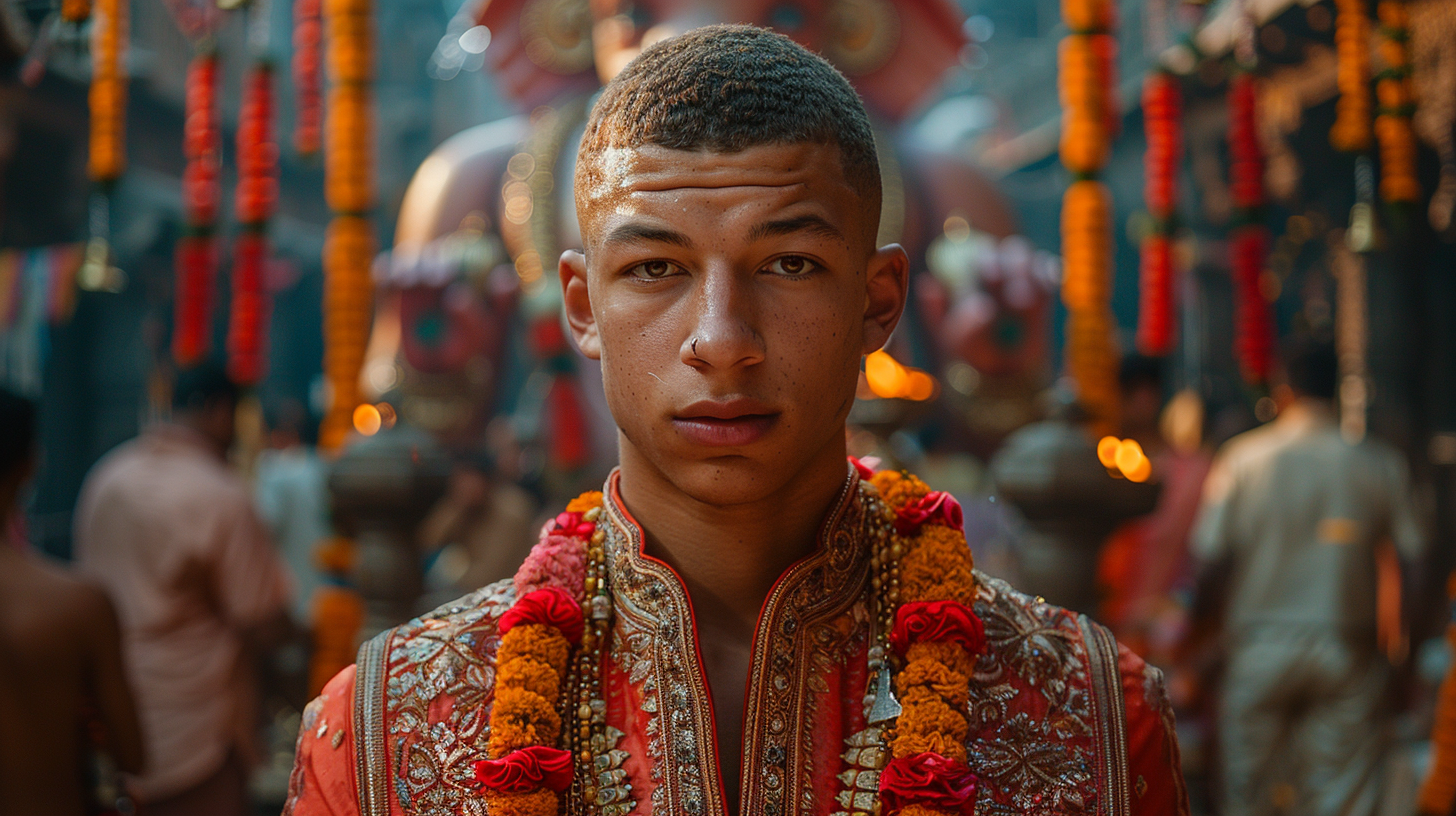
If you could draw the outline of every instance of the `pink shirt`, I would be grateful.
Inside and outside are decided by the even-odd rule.
[[[153,801],[184,791],[218,770],[234,747],[248,754],[254,714],[254,691],[250,667],[243,665],[241,631],[274,615],[288,604],[289,586],[286,572],[255,512],[244,485],[194,432],[178,426],[162,425],[106,455],[87,477],[76,514],[75,549],[78,568],[105,586],[116,605],[122,626],[128,668],[144,731],[149,772],[138,781],[138,795]]]

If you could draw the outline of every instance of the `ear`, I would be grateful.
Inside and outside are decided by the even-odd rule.
[[[597,324],[592,311],[587,280],[587,266],[585,257],[581,252],[570,250],[563,253],[559,262],[559,274],[562,288],[564,312],[575,342],[586,357],[596,360],[601,359],[601,347]]]
[[[888,342],[904,310],[908,293],[909,273],[909,261],[904,249],[898,244],[890,244],[876,251],[871,257],[866,274],[866,293],[862,353],[868,354],[880,349]]]

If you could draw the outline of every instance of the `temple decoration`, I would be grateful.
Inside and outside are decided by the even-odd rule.
[[[91,0],[62,0],[61,7],[61,18],[68,22],[78,24],[85,22],[90,18],[92,10]]]
[[[129,8],[128,0],[102,0],[96,6],[96,18],[91,23],[91,151],[88,169],[92,180],[103,185],[114,184],[126,167],[126,44]]]
[[[278,194],[278,149],[274,136],[273,67],[263,60],[253,66],[245,80],[237,134],[237,153],[239,169],[235,206],[241,230],[233,246],[231,313],[228,338],[228,370],[235,382],[244,385],[254,385],[261,381],[266,369],[268,337],[267,325],[269,306],[265,275],[269,252],[266,228],[276,209]]]
[[[1143,87],[1143,109],[1146,140],[1144,200],[1153,221],[1152,231],[1143,239],[1141,250],[1140,303],[1136,345],[1143,354],[1162,357],[1171,351],[1175,322],[1175,288],[1177,284],[1173,248],[1174,219],[1178,196],[1177,177],[1181,156],[1181,94],[1177,78],[1168,72],[1159,70],[1148,74]]]
[[[331,402],[321,430],[320,443],[325,449],[338,450],[351,428],[353,411],[360,401],[359,379],[373,315],[371,267],[377,247],[369,214],[374,199],[371,79],[373,75],[373,8],[370,0],[326,0],[324,7],[330,84],[327,109],[325,157],[326,200],[336,215],[328,230],[324,254],[325,288],[325,374],[331,390]]]
[[[1079,386],[1079,399],[1099,425],[1115,424],[1118,407],[1117,369],[1118,353],[1113,335],[1114,321],[1110,306],[1112,286],[1112,207],[1109,192],[1097,178],[1109,154],[1114,106],[1110,70],[1116,45],[1110,33],[1115,18],[1111,0],[1065,0],[1062,4],[1063,19],[1071,33],[1062,40],[1059,51],[1059,81],[1063,114],[1060,153],[1063,164],[1077,177],[1065,193],[1062,212],[1063,300],[1068,309],[1066,369]]]
[[[320,54],[322,46],[323,24],[321,20],[321,0],[296,0],[293,5],[294,22],[292,72],[296,107],[293,139],[294,149],[301,155],[310,156],[321,151],[323,138],[323,105]]]
[[[1263,290],[1263,276],[1269,241],[1268,231],[1261,221],[1265,202],[1264,177],[1264,158],[1257,131],[1257,90],[1254,76],[1246,71],[1240,71],[1231,78],[1228,94],[1230,121],[1228,137],[1231,157],[1231,190],[1235,212],[1235,223],[1230,238],[1230,265],[1233,278],[1235,307],[1236,353],[1244,379],[1252,385],[1266,384],[1272,366],[1274,333],[1270,303]]]
[[[216,226],[219,198],[219,174],[218,61],[215,53],[208,48],[193,58],[187,73],[185,96],[184,155],[186,162],[182,182],[185,232],[178,242],[175,253],[175,312],[172,345],[173,360],[181,367],[193,366],[204,358],[210,345],[214,282],[217,263]]]
[[[1397,0],[1381,0],[1377,7],[1380,34],[1379,53],[1385,66],[1377,76],[1376,96],[1379,105],[1375,122],[1375,132],[1379,147],[1381,177],[1379,187],[1380,197],[1388,203],[1414,203],[1421,197],[1421,187],[1416,177],[1416,144],[1411,122],[1415,109],[1415,98],[1412,90],[1408,16],[1405,3]]]
[[[1372,101],[1369,85],[1370,67],[1369,49],[1370,35],[1370,22],[1365,11],[1365,0],[1336,0],[1335,40],[1337,57],[1337,85],[1340,93],[1336,103],[1336,121],[1330,132],[1330,143],[1338,150],[1355,153],[1368,150],[1372,143],[1371,127]]]

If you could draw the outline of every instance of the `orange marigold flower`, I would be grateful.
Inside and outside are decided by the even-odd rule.
[[[497,688],[511,687],[532,691],[554,704],[558,699],[561,680],[561,675],[548,664],[531,656],[521,656],[499,665],[497,676]]]
[[[488,790],[481,791],[486,804],[486,812],[494,816],[555,816],[558,808],[558,797],[556,792],[549,789],[543,789],[527,793],[510,793]]]
[[[976,587],[972,558],[964,537],[960,532],[947,527],[933,525],[922,528],[920,535],[913,539],[908,551],[900,562],[901,598],[905,601],[924,601],[953,600],[969,606],[974,602]]]
[[[920,663],[938,662],[952,672],[969,678],[973,672],[975,659],[959,644],[952,642],[936,642],[928,641],[911,645],[906,653],[907,667]]]
[[[590,491],[582,494],[568,503],[566,507],[566,512],[579,513],[584,513],[592,509],[603,506],[603,494],[599,491]]]
[[[897,722],[897,735],[890,746],[894,757],[904,757],[926,752],[935,753],[950,759],[965,761],[966,755],[965,741],[969,728],[965,715],[936,699],[906,704]]]
[[[907,664],[895,679],[896,686],[902,702],[932,698],[940,699],[953,708],[963,709],[969,700],[969,676],[954,671],[938,660],[923,658]]]
[[[554,704],[535,692],[506,686],[498,687],[491,716],[491,732],[487,748],[490,757],[498,758],[514,750],[532,745],[555,745],[560,734],[561,724],[560,717]]]
[[[930,488],[923,481],[911,474],[892,471],[882,471],[875,474],[871,481],[879,491],[883,500],[892,508],[898,508],[921,498],[930,492]]]
[[[898,816],[956,816],[952,812],[936,808],[919,805],[912,805],[904,808],[899,811]]]
[[[518,624],[503,636],[497,655],[497,665],[503,665],[519,657],[530,657],[547,664],[559,675],[565,672],[570,649],[568,641],[556,628],[540,624]]]

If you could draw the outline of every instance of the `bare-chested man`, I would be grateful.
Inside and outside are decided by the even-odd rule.
[[[0,814],[7,816],[59,816],[88,812],[88,793],[83,777],[88,734],[84,711],[94,710],[102,723],[107,750],[122,770],[137,774],[143,769],[143,748],[137,714],[123,669],[118,618],[106,593],[29,554],[12,535],[0,547]],[[0,524],[9,531],[19,511],[17,497],[35,468],[35,407],[31,402],[0,388]]]

